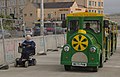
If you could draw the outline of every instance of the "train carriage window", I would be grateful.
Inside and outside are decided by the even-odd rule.
[[[99,33],[100,31],[100,21],[94,20],[88,20],[84,21],[84,23],[83,27],[84,29],[88,29],[92,30],[96,33]]]
[[[79,28],[79,20],[70,20],[68,28],[68,30],[76,32],[74,31],[77,31]]]

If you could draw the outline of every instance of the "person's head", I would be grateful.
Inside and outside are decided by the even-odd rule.
[[[90,28],[90,23],[86,23],[86,28]]]
[[[31,35],[27,35],[25,38],[27,39],[25,40],[31,40]]]

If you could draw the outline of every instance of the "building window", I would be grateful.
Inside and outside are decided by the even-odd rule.
[[[95,12],[96,14],[96,9]]]
[[[94,1],[92,1],[92,6],[94,6]]]
[[[103,14],[103,11],[101,11],[101,14]]]
[[[98,10],[99,15],[100,14],[100,10]]]
[[[101,2],[101,6],[103,6],[103,2]]]
[[[89,6],[91,6],[92,2],[90,0],[89,2]]]
[[[22,15],[23,12],[21,8],[19,8],[19,11]]]
[[[99,1],[98,4],[99,8],[101,5],[101,3]]]
[[[65,20],[65,14],[61,14],[61,20]]]
[[[96,7],[96,3],[95,1],[95,5]]]
[[[30,17],[31,16],[34,14],[30,13]]]
[[[88,11],[91,12],[91,10]]]
[[[25,18],[27,15],[28,14],[24,14]]]
[[[57,14],[55,11],[55,16]]]
[[[48,18],[50,19],[51,18],[51,14],[48,14]]]
[[[94,10],[91,11],[94,12]]]

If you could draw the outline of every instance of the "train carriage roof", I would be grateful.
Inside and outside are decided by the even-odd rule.
[[[78,13],[73,13],[66,15],[69,17],[75,16],[84,17],[93,17],[96,16],[94,17],[98,16],[98,17],[102,16],[103,18],[104,14],[101,14],[89,12],[76,12]]]

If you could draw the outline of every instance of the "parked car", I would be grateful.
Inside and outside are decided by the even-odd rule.
[[[36,36],[40,36],[41,31],[40,33],[40,27],[37,27],[37,26],[33,28],[33,35]]]
[[[4,38],[10,38],[12,36],[7,30],[3,30],[4,32]],[[2,37],[2,30],[0,30],[0,40]]]
[[[55,33],[55,29],[54,24],[50,23],[46,23],[44,24],[45,34],[54,34]]]
[[[23,30],[23,35],[25,38],[25,35],[29,35],[33,36],[33,29],[31,28],[26,28],[24,32]]]
[[[63,32],[63,28],[61,27],[56,27],[55,30],[56,28],[55,32],[56,30],[56,34],[62,34]]]

